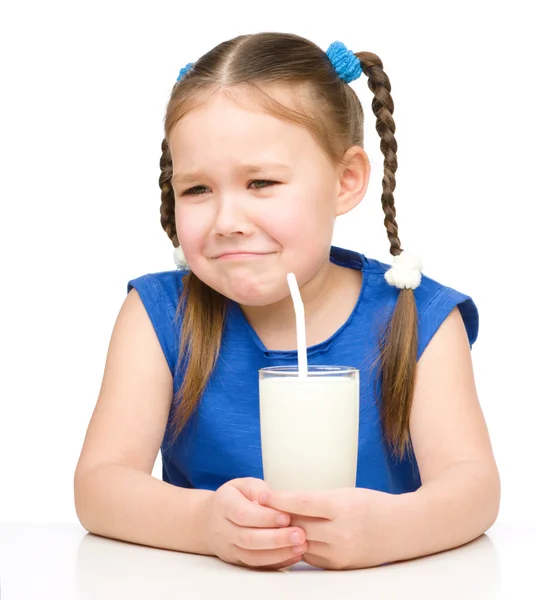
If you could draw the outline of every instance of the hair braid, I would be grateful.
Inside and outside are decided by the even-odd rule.
[[[398,165],[396,153],[398,148],[394,135],[396,127],[392,116],[394,105],[391,95],[391,87],[389,79],[384,71],[382,62],[377,55],[367,52],[355,54],[360,60],[364,72],[367,76],[369,89],[373,92],[374,96],[372,103],[372,109],[376,117],[376,129],[380,137],[380,148],[384,156],[384,175],[382,179],[383,192],[381,196],[381,201],[385,216],[384,223],[391,246],[390,251],[393,256],[399,255],[402,251],[398,233],[398,226],[396,222],[396,211],[393,193],[396,187],[395,175]]]
[[[418,344],[417,311],[413,289],[400,289],[393,315],[381,341],[380,359],[381,363],[380,375],[382,379],[382,422],[384,426],[384,434],[393,450],[402,458],[407,447],[412,450],[409,423],[416,371],[416,360]],[[380,147],[384,157],[384,175],[382,179],[383,192],[381,198],[382,207],[385,214],[384,223],[389,241],[391,255],[396,256],[402,252],[398,231],[393,193],[396,186],[395,174],[398,167],[396,152],[395,125],[392,115],[394,109],[389,78],[383,70],[383,64],[377,55],[368,52],[356,53],[368,78],[368,85],[373,94],[372,109],[376,117],[376,129],[381,138]]]
[[[167,141],[164,137],[161,145],[162,153],[160,163],[161,173],[159,179],[159,184],[161,191],[161,207],[160,205],[161,225],[176,248],[179,244],[176,231],[174,203],[174,192],[171,185],[172,171],[172,161]]]

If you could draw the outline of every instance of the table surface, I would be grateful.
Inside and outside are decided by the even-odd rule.
[[[461,547],[424,557],[377,567],[350,571],[326,571],[301,563],[285,571],[261,571],[230,565],[216,558],[182,553],[133,544],[90,534],[78,524],[40,524],[0,523],[0,599],[5,600],[37,600],[42,599],[67,600],[136,600],[182,598],[185,591],[189,598],[201,599],[219,596],[251,600],[300,598],[329,600],[343,598],[363,600],[388,598],[420,600],[467,599],[536,599],[536,584],[531,570],[536,557],[536,524],[497,522],[486,534]]]

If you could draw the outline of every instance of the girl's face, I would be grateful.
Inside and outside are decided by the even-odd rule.
[[[293,271],[300,286],[310,281],[329,260],[329,253],[337,211],[336,198],[340,188],[338,173],[315,140],[305,128],[261,112],[253,106],[248,111],[221,93],[216,93],[207,104],[189,113],[174,126],[169,141],[173,165],[173,182],[177,235],[191,269],[199,279],[225,296],[245,306],[264,306],[280,301],[290,295],[286,274]],[[225,253],[259,253],[253,256],[221,257]]]

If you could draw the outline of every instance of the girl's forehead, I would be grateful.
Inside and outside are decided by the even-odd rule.
[[[260,127],[284,125],[285,121],[272,114],[257,102],[250,100],[246,102],[238,102],[222,94],[218,94],[206,102],[190,111],[177,122],[177,129],[187,131],[192,128],[226,128],[244,125],[244,129],[256,125]]]
[[[219,90],[202,103],[194,107],[174,125],[168,139],[174,170],[183,171],[203,171],[217,164],[223,166],[247,164],[282,163],[294,168],[304,163],[320,168],[330,160],[306,126],[271,112],[255,94],[239,91]],[[263,90],[278,102],[293,110],[304,114],[306,109],[302,100],[295,101],[295,92],[282,91],[280,86],[277,91]],[[294,95],[294,101],[288,97]]]
[[[272,99],[290,109],[302,113],[305,107],[298,100],[299,94],[297,90],[290,90],[280,86],[273,86],[262,88],[256,93],[244,88],[223,87],[206,96],[200,103],[186,113],[174,127],[182,133],[188,133],[190,129],[207,129],[232,128],[236,127],[246,129],[253,127],[266,128],[278,128],[281,132],[285,131],[291,132],[297,129],[303,129],[303,126],[284,118],[270,110],[268,99]]]
[[[314,142],[308,130],[303,126],[272,114],[256,103],[245,107],[224,96],[220,96],[189,112],[176,123],[170,135],[169,143],[172,152],[177,154],[202,148],[206,150],[207,146],[231,149],[242,145],[247,149],[270,147],[287,148],[292,151]]]

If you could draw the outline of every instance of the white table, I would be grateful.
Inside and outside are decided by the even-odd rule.
[[[308,600],[350,598],[354,600],[402,599],[423,600],[505,599],[512,600],[536,599],[536,586],[533,569],[536,562],[536,524],[504,524],[498,521],[485,535],[462,547],[430,556],[373,568],[350,571],[324,571],[300,562],[288,571],[272,572],[252,570],[227,564],[214,557],[198,556],[136,545],[88,534],[79,524],[0,524],[0,600],[109,600],[209,599],[221,598],[257,600],[290,598]]]

